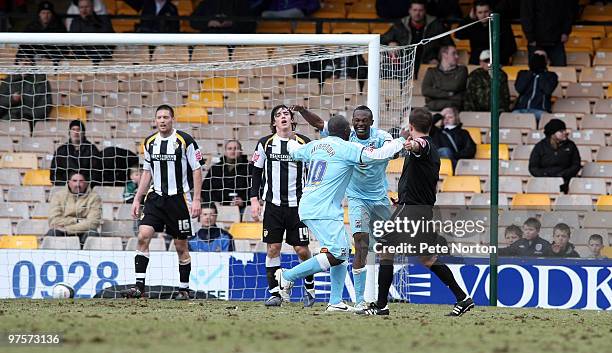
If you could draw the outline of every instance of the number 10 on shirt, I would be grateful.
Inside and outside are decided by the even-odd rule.
[[[309,163],[308,169],[308,176],[306,182],[306,186],[316,185],[320,184],[326,171],[327,167],[327,161],[321,160],[316,161],[314,160]]]

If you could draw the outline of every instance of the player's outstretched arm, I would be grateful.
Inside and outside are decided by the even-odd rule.
[[[404,137],[400,137],[384,144],[382,147],[376,149],[370,148],[365,148],[361,145],[357,143],[352,143],[357,147],[361,147],[362,149],[360,160],[361,163],[374,163],[381,160],[386,160],[391,158],[397,153],[403,149],[406,143],[406,139]]]
[[[293,105],[290,110],[296,111],[312,126],[322,131],[324,128],[325,123],[323,119],[316,114],[299,105]]]
[[[152,178],[150,170],[145,169],[142,173],[140,179],[137,192],[134,199],[132,206],[132,216],[134,219],[138,219],[141,200],[146,191],[149,187]]]
[[[194,190],[194,194],[193,201],[191,207],[191,218],[198,218],[201,213],[201,201],[202,179],[202,168],[197,168],[193,170]]]

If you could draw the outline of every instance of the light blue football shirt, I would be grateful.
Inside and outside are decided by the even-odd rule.
[[[362,164],[379,163],[380,160],[385,160],[401,149],[405,140],[401,139],[395,140],[383,150],[374,151],[353,142],[349,142],[335,136],[330,136],[290,149],[290,154],[294,160],[302,161],[308,164],[308,175],[299,206],[299,214],[301,219],[322,219],[343,220],[344,216],[342,201],[356,166]],[[378,154],[375,158],[373,154]]]
[[[346,193],[347,197],[368,200],[381,200],[387,198],[388,184],[386,174],[389,159],[377,161],[371,164],[359,164],[355,166],[355,170],[348,186]],[[392,140],[392,136],[386,131],[375,128],[370,128],[369,138],[365,140],[359,139],[352,127],[349,141],[358,143],[366,147],[378,148],[382,147],[384,143]],[[327,128],[327,121],[320,136],[324,137],[329,135]]]

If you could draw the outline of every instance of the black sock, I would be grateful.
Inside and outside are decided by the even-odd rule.
[[[191,264],[190,259],[187,264],[181,264],[179,261],[179,272],[180,282],[179,289],[184,290],[188,290],[189,288],[189,280],[191,269]]]
[[[448,266],[438,260],[436,260],[430,269],[453,293],[456,298],[457,302],[464,300],[468,296],[460,287],[457,283],[454,277],[452,272]]]
[[[145,289],[145,280],[147,268],[149,260],[148,256],[146,256],[141,253],[136,253],[135,260],[136,286],[143,294]]]
[[[314,289],[314,275],[309,275],[304,278],[304,287],[308,290]]]
[[[377,304],[379,308],[383,308],[387,305],[388,301],[389,290],[393,280],[393,262],[386,260],[382,260],[379,267],[378,288],[378,297]]]
[[[275,273],[279,268],[280,270],[280,266],[274,266],[270,267],[266,267],[266,272],[268,284],[268,287],[269,291],[279,286],[278,282],[275,277]],[[270,293],[275,296],[279,296],[281,295],[278,292],[274,293]]]

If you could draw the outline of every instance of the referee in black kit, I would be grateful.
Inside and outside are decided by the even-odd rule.
[[[305,136],[294,132],[296,125],[293,111],[284,105],[279,105],[272,108],[270,125],[273,133],[260,139],[252,158],[254,164],[250,196],[252,217],[258,222],[261,212],[259,196],[262,179],[264,183],[263,198],[265,202],[265,210],[263,216],[263,241],[267,244],[266,271],[270,297],[266,300],[265,305],[271,307],[280,305],[290,298],[282,298],[278,283],[275,277],[275,273],[281,266],[281,260],[280,253],[284,234],[286,243],[292,246],[302,262],[312,257],[309,248],[309,235],[308,228],[299,218],[298,207],[306,174],[305,166],[300,162],[292,161],[287,148],[288,141],[294,134],[298,143],[305,144],[311,141]],[[304,307],[311,307],[315,301],[314,280],[312,274],[304,279],[305,289],[303,299]]]
[[[138,218],[140,202],[146,191],[143,213],[139,223],[138,242],[135,260],[135,270],[136,286],[122,292],[124,297],[139,298],[144,295],[146,272],[149,260],[149,241],[156,232],[164,231],[173,237],[178,257],[180,282],[178,294],[174,298],[178,300],[189,300],[189,279],[191,268],[191,262],[187,240],[193,233],[191,218],[198,218],[202,209],[200,200],[203,158],[198,146],[194,139],[189,134],[172,128],[175,121],[173,108],[167,105],[161,105],[156,109],[155,118],[157,132],[144,139],[144,165],[137,192],[132,205],[132,217]],[[190,193],[192,188],[194,193],[193,202]]]
[[[399,200],[397,209],[391,219],[425,220],[433,220],[433,209],[436,199],[437,183],[439,179],[440,158],[436,148],[429,134],[432,124],[432,114],[425,109],[417,108],[410,113],[409,120],[410,146],[406,155],[398,187]],[[437,232],[424,230],[414,235],[397,231],[383,236],[385,243],[392,246],[407,243],[416,247],[420,262],[438,276],[441,281],[450,289],[456,298],[456,304],[448,316],[460,316],[474,307],[474,302],[458,285],[449,267],[438,259],[438,255],[418,251],[420,243],[435,245],[438,241]],[[389,290],[393,280],[394,272],[394,254],[383,251],[380,255],[380,261],[378,283],[378,300],[361,313],[368,315],[389,315],[388,300]]]

